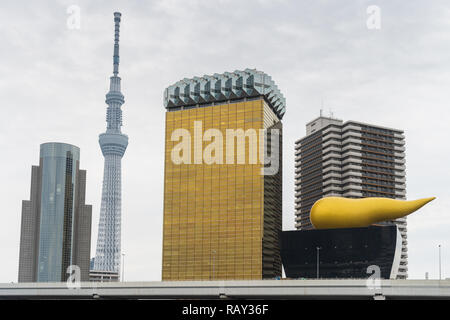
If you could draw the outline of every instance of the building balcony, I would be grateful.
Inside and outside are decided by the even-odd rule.
[[[333,191],[341,193],[339,192],[342,190],[341,187],[337,186],[327,186],[329,187],[325,187],[323,190],[324,193],[327,193]]]
[[[341,131],[342,130],[336,127],[332,126],[322,131],[324,135],[329,133],[332,132],[338,133],[340,136]]]
[[[331,173],[324,174],[322,179],[325,180],[334,178],[340,180],[341,180],[342,176],[341,174],[333,172],[329,172]]]
[[[347,124],[349,125],[345,125],[342,129],[343,132],[348,130],[352,130],[356,131],[361,132],[361,127],[357,126],[353,124]]]
[[[342,157],[348,157],[348,156],[356,158],[361,158],[361,152],[358,152],[358,150],[354,148],[351,148],[351,149],[343,151],[342,152]]]
[[[362,179],[360,179],[352,177],[347,177],[342,180],[342,184],[351,183],[360,184],[362,183]]]
[[[361,144],[361,139],[358,139],[352,136],[348,136],[348,137],[342,140],[342,145],[344,145],[348,143],[353,143],[359,145]],[[349,147],[348,145],[345,147]]]
[[[342,134],[342,138],[343,140],[349,137],[355,138],[359,140],[356,141],[361,141],[360,139],[362,135],[361,134],[361,133],[354,132],[350,131],[348,131]]]
[[[333,146],[335,145],[330,145],[330,146],[323,148],[322,153],[323,154],[325,154],[332,151],[336,152],[340,154],[341,152],[341,148],[339,147]]]
[[[332,159],[328,160],[324,162],[323,161],[322,167],[325,167],[331,165],[335,165],[340,167],[341,165],[341,161],[339,160]]]
[[[323,134],[323,141],[330,139],[340,140],[341,139],[341,135],[339,134],[337,134],[333,132],[332,132],[328,134]]]
[[[362,192],[360,192],[353,190],[347,190],[349,191],[345,191],[343,194],[344,197],[361,197],[363,196]]]
[[[325,148],[330,145],[339,145],[339,146],[341,145],[341,141],[338,139],[330,139],[328,140],[322,144],[322,148]]]

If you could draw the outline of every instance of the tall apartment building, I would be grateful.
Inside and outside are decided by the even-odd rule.
[[[295,170],[295,190],[296,228],[304,230],[313,228],[310,219],[310,210],[313,204],[320,198],[330,196],[338,196],[352,198],[375,197],[384,197],[396,199],[406,199],[405,170],[405,139],[403,131],[374,125],[351,121],[344,122],[338,119],[320,116],[306,125],[306,137],[296,141],[295,150],[296,161]],[[402,236],[402,252],[398,278],[407,278],[407,227],[406,218],[394,220],[397,225]]]
[[[30,199],[22,202],[22,211],[19,265],[19,282],[56,282],[65,281],[68,277],[67,268],[72,265],[77,265],[81,272],[81,281],[89,281],[89,266],[91,238],[91,217],[92,207],[85,204],[86,171],[79,169],[80,151],[78,147],[72,145],[60,143],[45,143],[40,146],[40,166],[32,166],[31,192]]]
[[[166,111],[163,248],[162,280],[202,280],[263,279],[281,276],[281,264],[279,239],[282,223],[281,120],[285,112],[285,100],[270,76],[260,71],[247,69],[245,70],[181,80],[165,90],[164,103]],[[267,154],[263,160],[271,158],[272,170],[265,171],[268,166],[261,161],[261,151]],[[174,159],[178,154],[180,144],[186,144],[180,156],[185,160]],[[257,134],[265,131],[268,135],[263,139],[267,145],[261,146],[261,137]],[[252,155],[258,148],[259,162]]]

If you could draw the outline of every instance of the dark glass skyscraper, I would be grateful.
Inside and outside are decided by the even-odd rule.
[[[85,204],[86,171],[79,169],[80,150],[76,146],[60,143],[43,143],[40,148],[40,165],[32,167],[31,195],[29,200],[23,201],[19,265],[19,282],[54,282],[64,281],[68,278],[67,269],[70,265],[77,265],[81,270],[81,280],[88,280],[89,274],[90,241],[91,233],[91,206]]]

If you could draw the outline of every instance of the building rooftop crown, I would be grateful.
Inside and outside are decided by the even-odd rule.
[[[168,109],[186,106],[205,104],[216,102],[241,99],[247,97],[264,96],[273,110],[281,120],[286,110],[286,104],[285,99],[275,83],[270,76],[263,72],[255,69],[246,69],[243,71],[225,72],[221,74],[206,75],[189,79],[185,78],[166,88],[164,94],[164,107]]]

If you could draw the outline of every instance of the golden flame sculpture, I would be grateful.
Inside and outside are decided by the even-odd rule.
[[[311,210],[310,217],[313,226],[317,229],[352,228],[355,227],[366,227],[374,223],[401,218],[417,210],[429,202],[435,199],[435,197],[421,199],[409,201],[375,197],[358,199],[353,199],[338,197],[325,197],[315,202]]]

